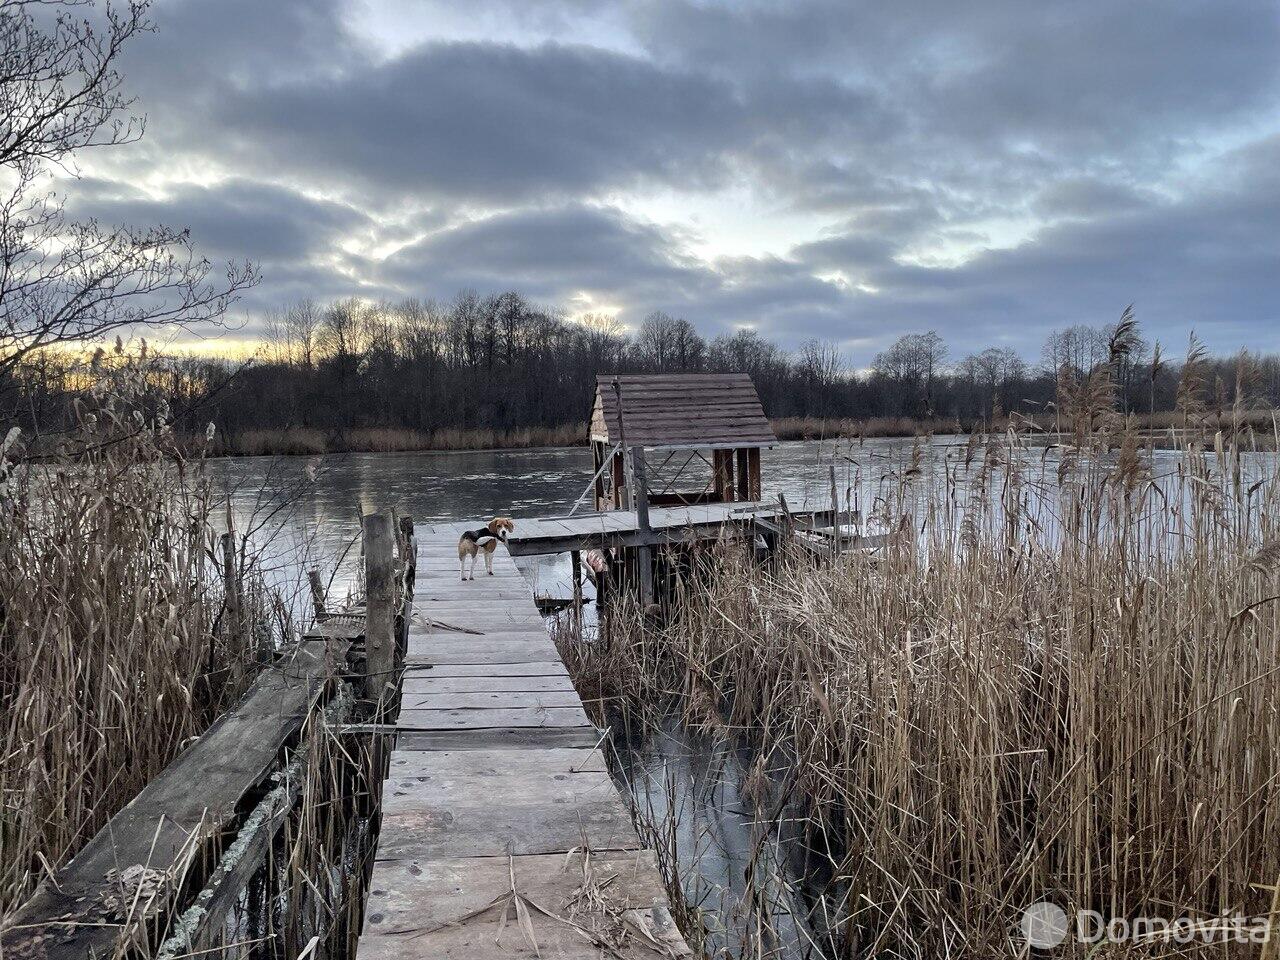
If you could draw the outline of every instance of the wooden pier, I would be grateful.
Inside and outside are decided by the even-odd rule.
[[[458,534],[476,524],[417,526],[417,577],[396,738],[384,791],[381,830],[359,948],[360,959],[527,957],[676,956],[688,951],[673,925],[652,852],[644,850],[598,748],[602,734],[590,723],[523,578],[504,546],[494,552],[493,575],[460,582],[457,552]]]

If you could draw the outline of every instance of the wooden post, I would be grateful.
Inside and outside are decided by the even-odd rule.
[[[612,383],[618,406],[619,442],[617,464],[622,467],[623,480],[625,484],[625,472],[626,464],[625,451],[628,449],[626,445],[624,409],[621,383],[619,378],[615,376]],[[618,508],[623,510],[624,506],[618,494],[617,479],[615,474],[615,494],[614,498]],[[634,509],[635,499],[634,492],[628,487],[628,505]]]
[[[749,448],[748,455],[749,483],[749,500],[754,501],[760,501],[762,495],[760,449],[759,447]]]
[[[406,586],[412,581],[416,574],[416,551],[417,547],[414,521],[411,515],[406,515],[400,518],[400,547]]]
[[[839,499],[837,485],[836,467],[833,462],[830,467],[831,516],[833,532],[832,545],[832,557],[838,557],[841,553],[841,541],[842,535],[841,531]]]
[[[308,578],[314,609],[315,621],[321,621],[326,615],[326,592],[318,569],[313,567],[308,572]]]
[[[613,509],[620,510],[626,509],[628,504],[624,498],[624,493],[628,493],[625,478],[625,455],[621,449],[612,457],[612,499]]]
[[[365,639],[366,661],[365,696],[373,701],[384,701],[395,688],[395,683],[394,591],[391,520],[386,513],[370,513],[363,516],[363,534],[365,559],[366,609]]]
[[[747,447],[735,450],[737,479],[737,499],[744,502],[751,499],[751,492],[749,458]]]
[[[596,511],[603,511],[606,506],[604,477],[605,467],[605,458],[608,454],[606,444],[601,441],[592,441],[593,461],[595,473],[593,482],[594,492],[594,503]]]
[[[574,550],[570,553],[571,558],[573,601],[574,618],[576,626],[581,630],[582,608],[583,604],[581,555],[580,551]]]
[[[637,547],[637,560],[639,568],[639,582],[642,606],[647,607],[654,602],[654,593],[651,545],[653,541],[653,535],[650,523],[647,487],[647,475],[643,449],[639,445],[630,449],[632,454],[633,494],[637,518],[637,524],[641,545]]]
[[[794,519],[789,509],[784,493],[778,492],[779,508],[782,515],[782,521],[780,525],[782,530],[782,540],[787,550],[794,546],[795,530]]]
[[[717,502],[731,502],[733,498],[733,475],[732,470],[733,464],[731,451],[717,449],[712,451],[712,460],[714,476],[714,489]]]

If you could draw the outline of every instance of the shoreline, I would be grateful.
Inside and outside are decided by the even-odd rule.
[[[207,456],[222,458],[301,456],[328,456],[363,453],[471,453],[584,448],[588,443],[586,423],[508,430],[448,428],[431,432],[393,428],[359,428],[326,431],[314,428],[243,431],[230,437],[219,434],[203,448]],[[1002,432],[1008,428],[1008,421],[967,423],[953,418],[916,419],[897,417],[857,419],[777,418],[770,421],[779,442],[849,439],[889,439],[928,436],[966,437],[975,432]],[[1180,442],[1168,433],[1183,434],[1179,413],[1162,412],[1136,416],[1137,427],[1144,440],[1156,440],[1158,446]],[[1033,427],[1042,438],[1071,437],[1070,431],[1057,432],[1051,419],[1037,417],[1023,419],[1023,427]],[[1274,410],[1251,411],[1246,417],[1246,425],[1271,427]],[[1225,416],[1219,416],[1202,427],[1209,433],[1229,426]],[[193,449],[201,446],[201,441],[192,435],[188,439]]]

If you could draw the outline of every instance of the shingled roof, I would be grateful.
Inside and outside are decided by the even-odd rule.
[[[620,381],[627,444],[649,447],[748,447],[772,445],[777,441],[749,375],[744,373],[710,374],[598,375],[597,386],[590,427],[590,438],[611,443],[619,442],[618,404],[612,381]]]

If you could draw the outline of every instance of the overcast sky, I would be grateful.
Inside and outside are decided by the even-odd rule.
[[[837,341],[860,364],[901,333],[937,329],[955,357],[990,344],[1014,346],[1034,360],[1047,331],[1070,323],[1109,323],[1132,301],[1146,330],[1177,352],[1193,326],[1215,351],[1280,348],[1280,5],[1232,0],[813,2],[398,0],[159,0],[155,33],[134,43],[125,71],[149,123],[143,143],[83,158],[81,180],[68,188],[74,210],[114,222],[187,225],[207,257],[256,259],[265,279],[237,308],[241,339],[254,335],[262,311],[302,297],[450,297],[462,287],[488,292],[512,288],[570,312],[609,311],[631,325],[655,308],[688,318],[709,336],[748,325],[791,346],[812,337]]]

